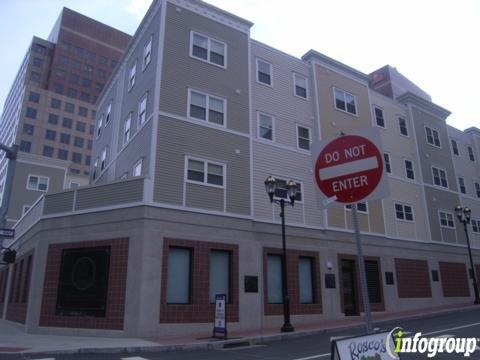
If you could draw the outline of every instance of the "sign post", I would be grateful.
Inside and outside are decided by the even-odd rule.
[[[378,130],[371,129],[354,135],[341,135],[335,138],[322,141],[312,147],[314,158],[315,176],[316,182],[323,198],[321,203],[325,207],[332,205],[343,205],[350,204],[352,208],[352,220],[354,229],[359,267],[361,288],[366,322],[367,334],[372,333],[372,324],[366,276],[357,212],[357,202],[362,201],[380,199],[388,195],[388,187],[383,175],[384,167],[382,154],[379,149],[380,142]]]
[[[215,299],[215,315],[213,333],[213,337],[218,337],[216,333],[223,334],[221,338],[227,339],[227,332],[226,309],[226,294],[216,294]]]

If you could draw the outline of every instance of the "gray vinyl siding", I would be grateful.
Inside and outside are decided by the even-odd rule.
[[[224,201],[225,193],[224,189],[215,188],[203,185],[200,185],[188,183],[186,185],[186,207],[201,208],[208,209],[218,211],[224,211]]]
[[[60,193],[45,196],[44,209],[43,213],[46,215],[56,213],[69,212],[73,210],[74,191],[68,191]]]
[[[248,78],[248,35],[184,9],[177,13],[174,5],[167,4],[167,21],[166,25],[162,75],[162,82],[160,94],[160,110],[169,113],[184,117],[187,117],[187,99],[188,87],[216,96],[226,99],[227,107],[226,124],[227,128],[247,134],[249,133],[249,116],[248,111],[249,101]],[[227,48],[226,63],[226,69],[192,58],[189,51],[191,30],[221,41],[225,43]]]
[[[176,120],[160,116],[159,122],[154,191],[154,201],[183,206],[183,199],[185,180],[185,157],[189,156],[226,164],[226,212],[246,215],[250,214],[250,189],[249,138],[231,134],[227,132],[189,123],[181,120]],[[201,208],[210,209],[217,206],[217,202],[214,198],[210,204],[208,198]],[[186,199],[186,203],[190,203],[191,199]]]

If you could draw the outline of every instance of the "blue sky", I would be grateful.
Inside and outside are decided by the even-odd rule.
[[[400,1],[386,0],[339,0],[335,1],[311,0],[206,0],[211,3],[255,23],[252,29],[252,37],[287,53],[300,57],[310,49],[314,49],[338,60],[363,72],[368,73],[387,64],[394,66],[402,73],[432,96],[433,102],[453,112],[446,122],[462,130],[471,126],[480,127],[480,108],[477,104],[478,85],[480,81],[480,1],[476,0],[404,0]],[[33,35],[46,39],[63,5],[128,33],[133,34],[152,0],[0,0],[0,30],[3,53],[0,59],[2,73],[0,85],[0,109],[2,109],[6,96]]]

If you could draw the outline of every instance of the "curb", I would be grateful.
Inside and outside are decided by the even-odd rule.
[[[28,351],[18,352],[12,353],[0,352],[1,356],[17,356],[26,357],[47,356],[81,354],[107,354],[164,352],[179,351],[221,349],[227,345],[250,346],[272,341],[277,341],[289,338],[296,338],[306,336],[332,333],[350,329],[356,329],[364,327],[364,323],[353,324],[334,326],[320,329],[302,330],[296,332],[242,337],[228,340],[214,340],[202,342],[169,345],[135,346],[131,347],[84,348],[70,349],[66,350]],[[392,322],[401,320],[406,321],[431,318],[440,315],[462,312],[467,312],[475,309],[471,307],[452,309],[425,314],[421,314],[375,321],[375,325],[384,325]]]

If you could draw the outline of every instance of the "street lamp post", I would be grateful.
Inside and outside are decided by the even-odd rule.
[[[276,180],[273,176],[269,176],[265,181],[265,185],[266,191],[270,199],[271,203],[276,203],[280,205],[281,210],[280,214],[282,225],[282,280],[283,302],[283,307],[284,323],[281,329],[282,332],[293,332],[294,328],[290,322],[290,305],[288,292],[287,275],[286,237],[285,236],[285,201],[282,197],[280,200],[274,199],[275,191],[277,187]],[[287,192],[287,198],[289,199],[289,203],[293,208],[297,190],[297,185],[294,181],[290,180],[286,184]]]
[[[476,273],[473,261],[470,244],[467,226],[470,222],[471,210],[467,207],[462,208],[459,204],[455,208],[455,212],[460,222],[462,222],[464,226],[464,230],[466,235],[469,257],[472,274],[472,279],[475,298],[474,304],[480,304],[480,299],[479,294],[476,277]]]

